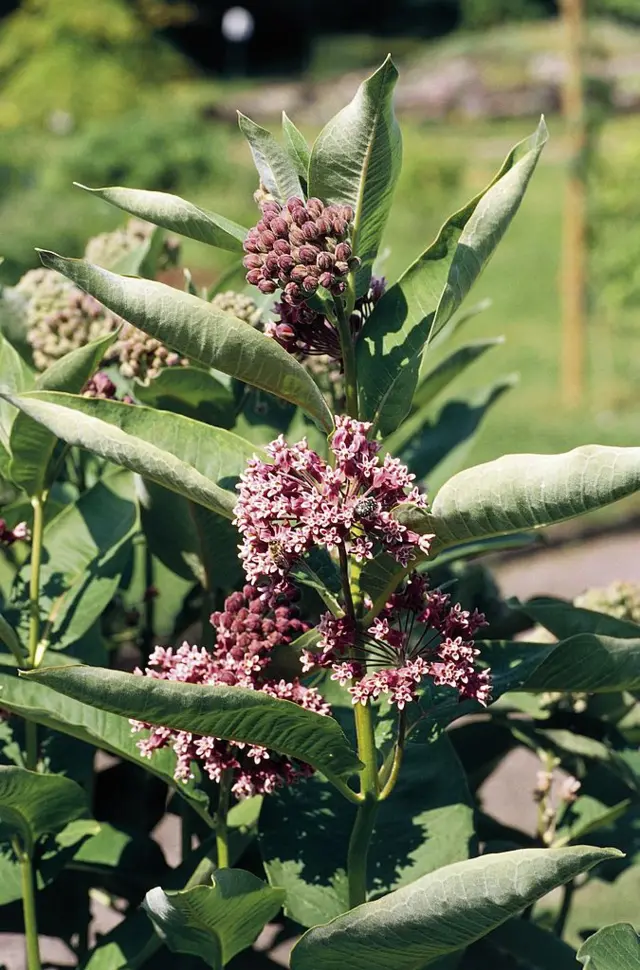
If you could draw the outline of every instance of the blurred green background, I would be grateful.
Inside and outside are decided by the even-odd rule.
[[[0,275],[0,281],[10,285],[37,262],[34,246],[80,256],[88,237],[122,223],[121,213],[73,187],[73,180],[92,186],[119,184],[174,192],[250,226],[255,220],[255,169],[235,123],[235,107],[274,128],[284,108],[310,138],[352,95],[360,78],[390,50],[401,68],[398,108],[405,139],[405,162],[386,236],[385,275],[392,280],[430,241],[445,217],[488,181],[511,145],[531,131],[544,110],[552,136],[521,210],[470,300],[490,297],[493,306],[468,324],[463,339],[504,333],[507,343],[480,361],[465,379],[481,387],[500,373],[519,372],[521,381],[492,411],[467,459],[474,463],[511,451],[557,451],[583,443],[636,444],[640,365],[640,3],[636,0],[604,0],[591,4],[587,59],[593,139],[589,157],[590,211],[589,355],[588,392],[582,408],[563,411],[559,383],[561,336],[559,281],[563,189],[567,168],[567,143],[559,110],[564,64],[562,34],[555,3],[544,0],[403,0],[372,5],[355,0],[296,3],[280,0],[245,4],[253,18],[253,37],[238,44],[224,40],[220,23],[229,3],[144,0],[28,0],[0,4]],[[199,282],[210,282],[226,269],[229,257],[195,243],[184,243],[185,262]]]

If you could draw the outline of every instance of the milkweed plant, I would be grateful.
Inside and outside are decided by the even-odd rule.
[[[609,608],[605,594],[578,605],[553,598],[503,602],[478,556],[532,542],[534,530],[612,503],[640,488],[640,448],[585,446],[561,455],[514,454],[462,471],[466,449],[482,418],[515,383],[510,375],[469,396],[449,386],[501,340],[459,340],[479,306],[462,305],[517,211],[547,139],[545,124],[513,148],[491,183],[452,216],[397,280],[384,279],[379,252],[402,163],[402,141],[392,104],[397,71],[389,58],[320,133],[312,147],[285,114],[279,138],[241,114],[238,120],[258,171],[254,225],[248,228],[172,195],[122,186],[87,190],[132,216],[124,228],[89,241],[83,260],[40,252],[42,265],[2,292],[0,463],[2,496],[0,592],[0,931],[25,933],[28,970],[40,970],[42,936],[59,936],[86,970],[193,965],[251,967],[251,945],[269,922],[289,938],[292,970],[594,966],[601,970],[640,965],[640,946],[624,904],[638,859],[640,628],[635,612]],[[506,825],[483,802],[483,782],[514,747],[525,745],[540,759],[528,788],[537,831]],[[231,272],[207,292],[185,270],[179,287],[180,235],[229,252]],[[181,859],[171,866],[151,832],[164,817],[179,826]],[[89,933],[95,902],[110,910],[112,930]],[[606,890],[600,916],[582,902]]]

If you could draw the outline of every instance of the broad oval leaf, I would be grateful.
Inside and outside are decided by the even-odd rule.
[[[261,184],[276,198],[281,202],[285,202],[292,197],[304,197],[296,165],[288,153],[269,131],[258,125],[240,112],[238,112],[239,127],[249,143],[255,165],[259,175]]]
[[[235,317],[222,312],[211,304],[192,295],[158,282],[119,276],[83,260],[67,259],[52,253],[40,251],[43,264],[64,274],[114,312],[183,355],[208,367],[212,367],[300,406],[326,431],[331,431],[333,424],[331,414],[319,389],[305,369],[275,341]]]
[[[220,428],[231,429],[235,422],[235,402],[231,391],[206,370],[193,367],[166,367],[148,384],[135,385],[135,398],[144,405],[166,411],[171,411]]]
[[[444,867],[379,900],[362,905],[327,924],[308,931],[293,950],[291,960],[292,970],[364,970],[411,970],[428,966],[440,957],[466,946],[481,938],[550,891],[603,861],[620,855],[617,850],[586,847],[556,849],[526,849],[485,856]]]
[[[373,262],[377,254],[391,205],[402,162],[402,137],[393,109],[393,94],[398,75],[396,67],[389,56],[378,70],[361,84],[352,101],[328,122],[317,138],[312,150],[309,169],[309,194],[325,201],[352,205],[355,214],[352,238],[354,252],[362,261],[356,280],[356,297],[367,292]]]
[[[542,120],[535,134],[512,149],[493,182],[483,191],[447,220],[433,243],[405,272],[377,304],[362,333],[357,346],[357,360],[362,417],[374,422],[385,435],[396,429],[408,411],[418,379],[423,351],[429,340],[442,331],[492,254],[518,208],[547,137],[546,127]]]
[[[214,873],[212,886],[199,886],[181,891],[166,892],[158,886],[147,893],[143,905],[157,932],[172,952],[197,956],[215,970],[220,970],[238,953],[252,945],[266,923],[274,917],[281,907],[284,895],[282,890],[271,888],[253,874],[244,870],[228,868]]]
[[[628,923],[618,923],[601,928],[595,933],[583,944],[578,952],[577,960],[588,970],[629,970],[640,966],[640,938],[635,931],[632,925]]]
[[[522,604],[516,597],[508,602],[511,607],[524,612],[535,622],[543,626],[557,638],[562,639],[581,633],[599,634],[619,638],[638,638],[640,634],[640,625],[606,614],[580,607],[574,606],[572,602],[552,597],[535,597]]]
[[[61,775],[43,774],[15,766],[0,766],[0,825],[3,837],[17,836],[29,852],[41,837],[58,832],[70,822],[88,813],[88,803],[86,793],[77,783]]]
[[[132,732],[131,724],[126,718],[106,712],[68,697],[41,684],[26,680],[5,668],[0,667],[0,703],[3,708],[26,719],[90,744],[135,764],[159,778],[178,792],[205,821],[209,826],[213,823],[208,811],[208,797],[202,792],[197,790],[192,782],[175,785],[174,773],[175,755],[168,749],[157,751],[152,759],[144,758],[137,746],[137,738]]]
[[[79,183],[73,183],[78,187],[93,194],[115,206],[131,214],[166,229],[218,248],[233,252],[242,252],[244,240],[248,230],[230,220],[201,208],[177,196],[164,192],[133,189],[122,187],[91,188]]]
[[[625,690],[637,690],[640,686],[640,638],[625,639],[585,633],[577,634],[559,642],[550,654],[525,683],[525,690],[532,692],[558,691],[598,693]]]
[[[4,336],[0,333],[0,388],[11,393],[19,393],[30,390],[34,386],[35,378],[30,369],[12,345]],[[16,412],[4,399],[0,399],[0,444],[7,456],[10,456],[10,438],[12,426],[16,416]]]
[[[278,699],[261,692],[237,687],[212,687],[142,678],[113,670],[76,665],[26,672],[24,676],[50,687],[72,698],[110,712],[197,734],[261,745],[309,764],[321,771],[329,778],[347,777],[360,769],[360,764],[336,720],[299,707],[292,702]]]
[[[22,412],[17,414],[11,430],[10,449],[12,456],[9,472],[11,479],[31,496],[42,491],[47,484],[47,471],[58,438],[49,431]],[[78,394],[99,366],[107,351],[118,335],[114,332],[84,346],[75,349],[48,368],[36,381],[35,389],[39,391],[55,391]]]
[[[236,499],[233,489],[237,477],[243,470],[248,459],[259,451],[256,447],[228,431],[210,426],[175,413],[158,411],[150,408],[56,393],[43,394],[33,392],[12,399],[12,403],[68,443],[81,446],[104,458],[139,474],[228,518],[232,517]]]

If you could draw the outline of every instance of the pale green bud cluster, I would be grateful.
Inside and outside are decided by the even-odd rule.
[[[574,605],[583,608],[603,613],[618,619],[640,623],[640,584],[620,581],[614,581],[608,587],[588,589],[574,600]]]
[[[250,296],[230,290],[216,294],[211,300],[211,304],[225,313],[232,315],[255,327],[261,322],[261,310]]]
[[[92,297],[71,284],[66,288],[60,288],[56,294],[54,288],[49,289],[47,279],[44,294],[36,292],[27,306],[27,319],[28,323],[27,340],[32,349],[34,364],[37,370],[43,371],[68,353],[102,337],[115,330],[121,320]]]
[[[85,248],[85,257],[89,262],[107,269],[114,269],[120,260],[133,252],[148,240],[156,227],[150,223],[140,219],[132,218],[124,226],[109,232],[102,233],[90,239]],[[162,269],[178,264],[180,245],[177,239],[170,237],[164,240],[157,268]]]

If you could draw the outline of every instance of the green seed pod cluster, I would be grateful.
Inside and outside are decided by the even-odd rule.
[[[225,313],[232,315],[242,320],[251,326],[256,327],[261,321],[261,310],[252,298],[244,294],[231,290],[216,294],[211,300],[211,304]]]
[[[91,296],[71,284],[68,290],[59,292],[59,303],[45,314],[41,312],[44,308],[52,305],[54,301],[37,293],[28,305],[29,328],[27,334],[27,340],[32,349],[34,364],[37,370],[43,371],[56,361],[72,351],[106,335],[116,329],[121,320]]]
[[[118,262],[146,242],[157,227],[141,219],[133,218],[128,220],[125,226],[109,232],[102,233],[90,239],[85,248],[85,257],[89,262],[107,269],[112,269],[117,266]],[[171,236],[164,239],[157,267],[161,270],[177,264],[179,260],[180,250],[180,242]]]
[[[124,323],[118,338],[108,352],[106,362],[117,362],[118,368],[123,377],[147,382],[157,376],[164,367],[187,366],[190,362],[165,346],[161,342],[128,323]]]

